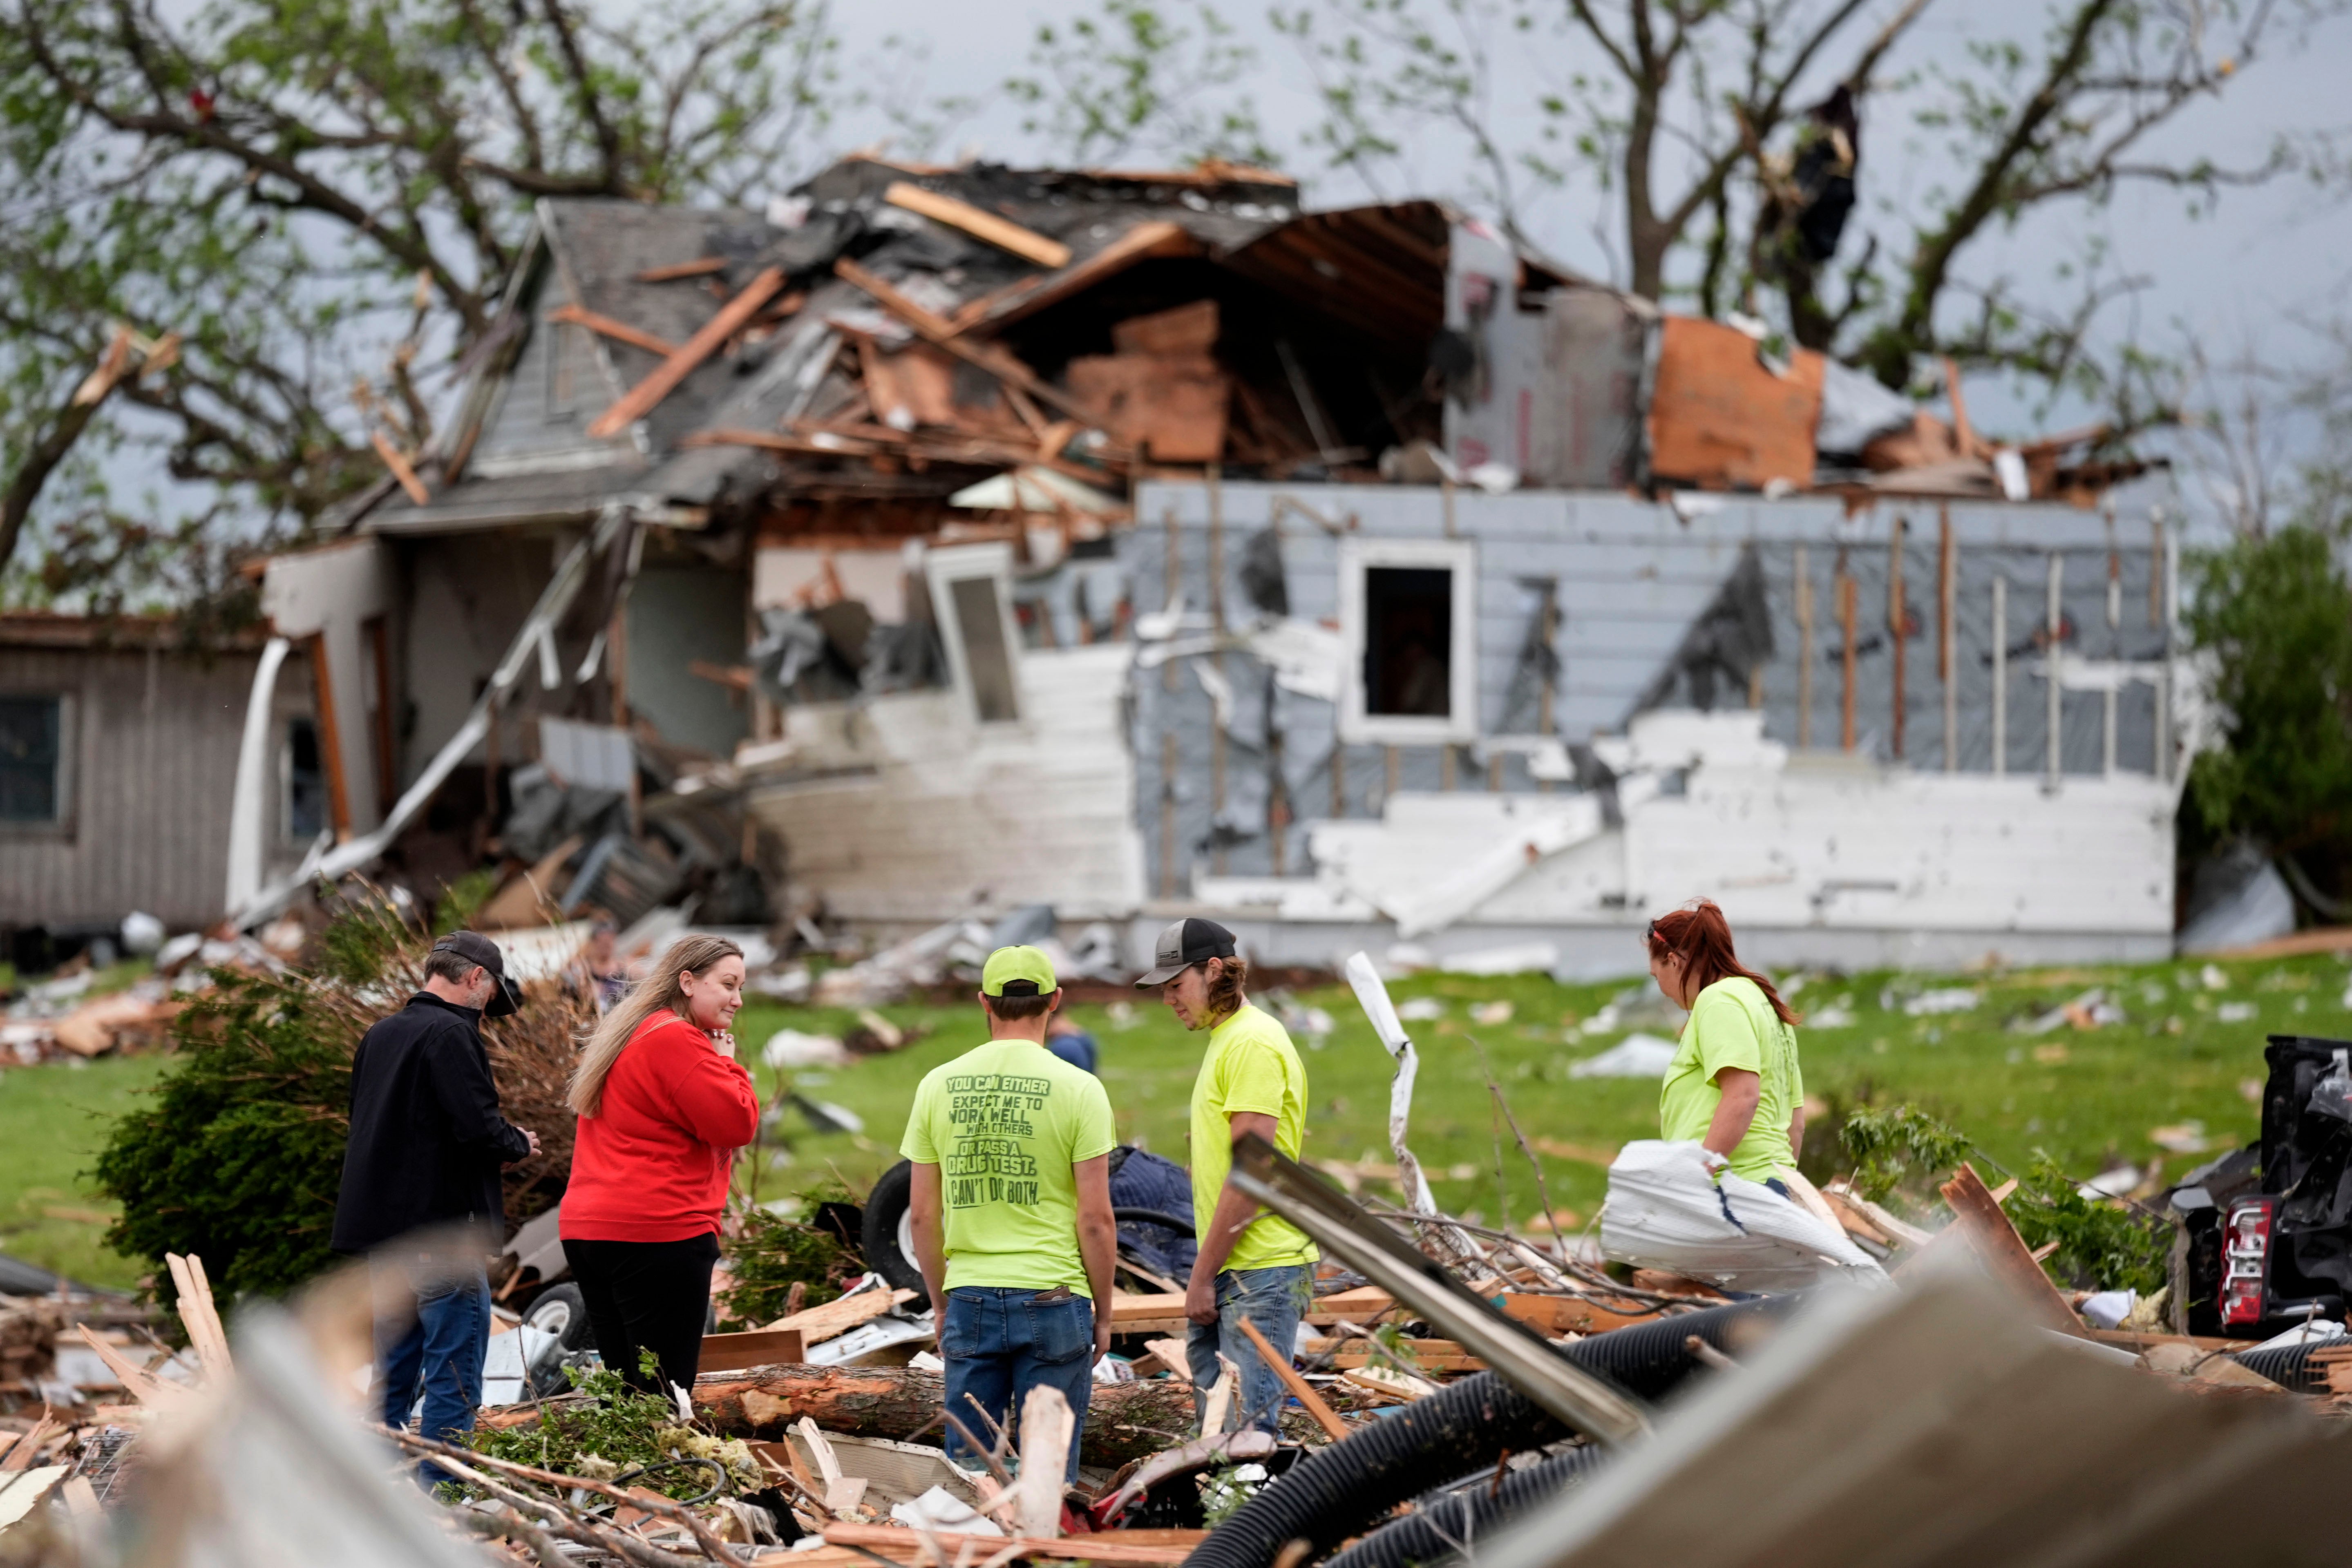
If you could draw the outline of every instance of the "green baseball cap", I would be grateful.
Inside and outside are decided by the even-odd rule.
[[[1058,983],[1050,959],[1038,948],[1028,946],[1013,946],[996,949],[984,963],[982,986],[983,993],[996,998],[1007,995],[1007,984],[1028,982],[1034,991],[1014,991],[1010,994],[1049,994],[1058,989]]]

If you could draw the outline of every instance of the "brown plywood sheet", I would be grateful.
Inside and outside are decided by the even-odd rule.
[[[1080,357],[1070,361],[1066,374],[1070,390],[1078,402],[1100,412],[1114,436],[1159,462],[1198,463],[1218,460],[1223,449],[1230,385],[1216,361],[1207,356],[1118,354]]]
[[[1664,319],[1648,423],[1651,474],[1659,480],[1708,489],[1759,490],[1777,479],[1801,488],[1810,486],[1815,465],[1814,432],[1820,416],[1823,371],[1820,354],[1797,350],[1785,374],[1777,374],[1759,361],[1757,341],[1729,326],[1670,315]]]
[[[1208,353],[1215,343],[1220,328],[1219,306],[1213,298],[1205,298],[1157,313],[1131,318],[1115,324],[1111,329],[1115,348],[1120,354],[1196,355]]]

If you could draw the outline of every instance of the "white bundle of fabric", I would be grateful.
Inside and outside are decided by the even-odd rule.
[[[1643,1140],[1626,1144],[1609,1171],[1608,1191],[1601,1217],[1602,1250],[1611,1260],[1667,1271],[1727,1290],[1761,1293],[1801,1290],[1833,1278],[1874,1284],[1887,1281],[1884,1270],[1838,1229],[1771,1188],[1727,1172],[1710,1173],[1702,1144]]]

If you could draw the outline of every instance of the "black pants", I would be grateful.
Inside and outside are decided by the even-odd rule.
[[[566,1240],[563,1245],[604,1364],[637,1386],[666,1394],[672,1384],[692,1390],[709,1309],[710,1280],[720,1249],[715,1233],[673,1241]],[[640,1351],[651,1350],[659,1364],[658,1382],[639,1371]]]

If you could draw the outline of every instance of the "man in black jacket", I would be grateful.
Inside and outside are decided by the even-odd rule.
[[[504,1120],[478,1028],[480,1019],[513,1013],[520,1000],[496,945],[475,932],[460,932],[438,941],[428,958],[425,986],[402,1010],[369,1029],[353,1055],[351,1126],[331,1242],[337,1252],[369,1255],[375,1280],[378,1364],[385,1425],[404,1428],[423,1383],[423,1431],[436,1439],[471,1430],[480,1394],[490,1315],[484,1257],[504,1239],[500,1167],[539,1152],[539,1137]],[[465,1238],[459,1245],[417,1234],[455,1229]]]

